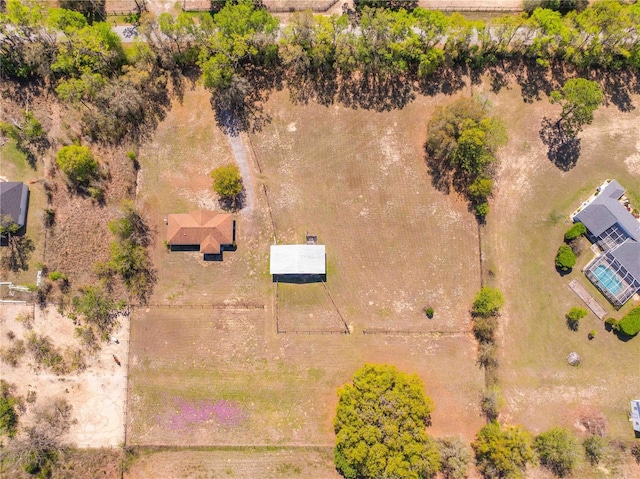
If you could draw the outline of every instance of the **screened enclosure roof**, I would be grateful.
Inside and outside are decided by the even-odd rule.
[[[270,249],[270,274],[275,275],[298,274],[326,274],[325,245],[272,245]]]

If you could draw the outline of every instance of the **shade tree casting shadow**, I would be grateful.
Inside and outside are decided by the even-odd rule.
[[[558,168],[563,171],[568,171],[575,167],[581,151],[581,140],[578,138],[573,138],[567,137],[557,122],[552,122],[549,118],[544,117],[539,134],[542,141],[548,148],[547,157]]]

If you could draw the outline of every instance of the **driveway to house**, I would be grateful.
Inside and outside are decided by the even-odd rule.
[[[234,157],[238,165],[243,181],[245,194],[244,203],[242,209],[242,213],[244,216],[248,216],[252,213],[254,206],[254,187],[250,168],[247,159],[247,150],[243,138],[241,134],[237,134],[227,133]]]

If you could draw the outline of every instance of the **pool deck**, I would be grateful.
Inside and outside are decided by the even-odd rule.
[[[581,299],[582,299],[589,308],[598,318],[602,320],[606,316],[607,312],[591,295],[585,288],[577,279],[573,279],[568,285],[576,294]]]

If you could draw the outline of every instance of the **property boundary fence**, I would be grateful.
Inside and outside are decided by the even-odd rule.
[[[384,335],[407,336],[428,336],[439,337],[443,336],[456,337],[468,335],[468,331],[427,331],[405,330],[396,330],[374,329],[365,329],[361,332],[365,335]]]
[[[185,308],[192,309],[206,309],[229,310],[265,310],[265,304],[253,303],[246,303],[226,304],[222,303],[200,304],[174,304],[152,303],[147,304],[132,304],[130,308],[135,308],[142,309],[146,308],[163,309],[181,309]]]

